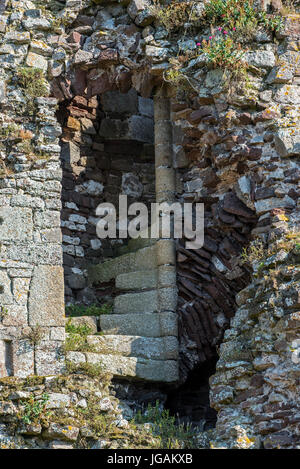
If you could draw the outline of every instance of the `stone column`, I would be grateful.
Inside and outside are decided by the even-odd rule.
[[[175,172],[172,161],[172,127],[170,119],[170,101],[163,89],[154,98],[155,147],[156,198],[156,202],[160,204],[165,203],[170,206],[175,200]],[[159,313],[168,312],[173,314],[173,319],[177,326],[177,298],[176,275],[176,256],[175,243],[174,239],[165,239],[160,235],[157,244],[158,288],[158,303]]]

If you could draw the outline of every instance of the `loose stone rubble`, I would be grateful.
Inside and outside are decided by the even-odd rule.
[[[0,180],[0,376],[12,375],[21,378],[34,374],[45,375],[61,373],[65,367],[64,284],[67,302],[90,305],[98,301],[114,303],[114,314],[102,314],[94,333],[104,332],[103,336],[89,335],[89,341],[98,351],[67,351],[73,362],[104,363],[107,369],[126,377],[162,382],[183,382],[193,369],[220,354],[215,375],[211,379],[211,404],[218,412],[216,432],[211,447],[242,448],[295,448],[299,446],[299,365],[297,358],[299,307],[299,84],[299,16],[290,14],[284,20],[284,28],[274,37],[259,30],[244,58],[251,67],[249,73],[250,86],[246,89],[237,83],[229,90],[223,70],[209,68],[205,57],[192,58],[183,70],[192,80],[192,90],[188,92],[167,87],[171,113],[164,117],[154,114],[152,96],[161,88],[164,73],[170,66],[168,59],[178,52],[178,42],[154,19],[147,2],[134,0],[127,4],[67,0],[67,2],[3,0],[0,5],[0,99],[2,176]],[[132,201],[154,202],[163,187],[173,200],[205,202],[205,245],[195,252],[186,250],[180,240],[177,246],[177,267],[178,306],[176,315],[176,299],[174,242],[156,257],[151,255],[158,246],[137,241],[131,243],[100,241],[95,234],[95,207],[102,201],[117,202],[120,193],[127,194]],[[24,66],[42,71],[45,82],[43,95],[30,99],[17,76]],[[63,429],[51,423],[44,434],[60,440]],[[16,411],[9,397],[7,402],[1,403],[3,415],[12,415]],[[152,276],[142,286],[138,273],[149,269]],[[192,50],[195,45],[195,38],[187,34],[185,41]],[[134,291],[128,292],[126,275],[131,275]],[[71,428],[68,440],[78,439],[78,430]],[[154,161],[154,142],[161,162]],[[3,427],[3,438],[12,441]],[[53,440],[52,447],[59,448],[61,443]],[[40,426],[30,431],[41,434]],[[106,352],[118,349],[118,356]],[[168,123],[157,126],[159,119]],[[130,270],[123,270],[130,260]],[[202,37],[209,36],[209,27]],[[244,247],[248,253],[241,257]]]

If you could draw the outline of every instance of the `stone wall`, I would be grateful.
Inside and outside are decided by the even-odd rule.
[[[152,156],[148,130],[140,143],[141,120],[150,122],[147,98],[162,85],[164,72],[170,67],[169,59],[183,50],[196,51],[196,41],[192,30],[186,30],[183,43],[155,21],[145,2],[134,0],[128,4],[99,5],[79,0],[67,0],[61,7],[45,1],[41,10],[39,2],[2,0],[1,4],[0,95],[2,132],[1,149],[3,176],[0,181],[1,200],[0,225],[1,249],[1,374],[57,373],[62,367],[61,345],[64,337],[62,259],[60,224],[61,196],[64,204],[62,215],[68,300],[74,298],[87,303],[93,300],[91,292],[85,292],[82,258],[92,259],[98,245],[100,258],[111,254],[111,246],[99,246],[93,232],[85,233],[88,212],[102,197],[112,200],[119,192],[126,174],[131,173],[135,188],[149,184],[148,202],[152,200],[153,179],[148,172]],[[188,252],[178,244],[178,282],[182,380],[197,365],[213,358],[224,337],[216,374],[211,380],[211,403],[219,412],[215,445],[230,447],[294,447],[298,446],[297,413],[298,371],[290,350],[298,336],[299,295],[297,281],[299,258],[299,162],[299,72],[298,67],[299,15],[288,15],[280,32],[273,33],[260,29],[252,38],[244,58],[248,68],[248,87],[238,82],[228,84],[228,74],[212,67],[205,55],[199,54],[184,62],[183,73],[189,78],[190,90],[167,88],[172,102],[174,166],[177,170],[176,196],[179,200],[204,202],[206,207],[206,244],[197,252]],[[51,97],[37,96],[30,101],[17,75],[23,64],[42,71]],[[63,173],[59,163],[61,129],[58,121],[63,125]],[[119,141],[116,154],[115,135],[130,142],[130,155]],[[127,93],[131,98],[124,114],[121,107]],[[211,31],[203,29],[198,40],[207,39]],[[136,169],[128,171],[128,155]],[[164,179],[157,170],[157,188]],[[142,167],[137,168],[139,156],[144,156]],[[167,172],[173,174],[172,165],[167,161]],[[240,252],[251,244],[243,259]],[[95,151],[98,159],[92,167]],[[102,168],[109,160],[111,167]],[[119,100],[118,110],[112,106]],[[24,145],[29,138],[31,147]]]

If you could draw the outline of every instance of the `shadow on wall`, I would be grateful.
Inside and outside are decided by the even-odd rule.
[[[96,234],[96,221],[95,210],[99,203],[107,201],[114,204],[118,210],[119,194],[127,194],[129,204],[136,201],[143,202],[147,205],[155,201],[155,180],[153,136],[153,101],[138,96],[134,89],[125,94],[116,91],[106,92],[100,96],[87,99],[82,96],[76,96],[71,100],[62,102],[56,115],[64,130],[61,139],[61,156],[63,172],[62,209],[62,223],[66,303],[90,304],[105,301],[107,295],[111,296],[113,285],[109,283],[97,291],[88,287],[86,275],[87,266],[118,255],[126,240],[99,240]]]

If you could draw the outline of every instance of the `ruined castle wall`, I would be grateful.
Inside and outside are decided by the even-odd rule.
[[[260,30],[253,39],[245,58],[249,66],[249,86],[243,89],[236,83],[229,88],[223,70],[211,70],[204,56],[189,60],[184,71],[192,78],[192,91],[181,90],[172,98],[174,163],[178,175],[177,196],[179,200],[205,202],[207,243],[199,252],[189,254],[178,244],[178,280],[182,373],[184,378],[197,365],[213,357],[224,336],[216,373],[211,379],[211,403],[219,412],[215,445],[229,447],[294,447],[298,445],[298,364],[292,360],[298,332],[299,289],[298,285],[299,243],[297,239],[299,231],[299,129],[299,81],[298,58],[299,26],[297,15],[285,19],[284,29],[274,37]],[[59,373],[62,362],[61,347],[64,336],[62,254],[60,224],[61,198],[63,203],[64,252],[70,257],[66,276],[71,276],[83,253],[87,255],[95,234],[80,235],[79,245],[66,240],[75,237],[70,222],[85,226],[90,205],[98,203],[97,194],[78,200],[77,208],[67,205],[80,186],[113,196],[112,186],[122,187],[123,174],[128,171],[123,156],[132,156],[133,168],[137,163],[135,152],[128,154],[121,142],[122,166],[101,169],[101,161],[114,162],[114,144],[111,138],[112,120],[117,122],[122,136],[122,119],[111,108],[105,112],[103,98],[106,92],[130,92],[131,87],[147,99],[162,82],[162,74],[177,46],[162,27],[155,24],[142,3],[134,1],[127,5],[90,6],[89,2],[68,0],[61,11],[42,10],[32,1],[3,0],[1,4],[0,32],[2,41],[0,52],[1,74],[1,122],[5,130],[1,145],[2,161],[0,229],[1,245],[1,299],[0,352],[1,374]],[[28,96],[17,83],[17,71],[23,65],[40,69],[51,86],[50,97],[33,97],[34,113],[28,109]],[[80,179],[95,151],[97,155],[92,177]],[[68,167],[60,168],[59,121],[64,127],[62,156]],[[68,101],[69,114],[60,118],[57,104]],[[153,180],[143,179],[145,167],[138,170],[139,182],[151,185]],[[239,254],[250,242],[250,248],[243,263]],[[190,48],[195,49],[195,37],[184,37]],[[32,133],[31,150],[23,144]],[[74,149],[76,162],[68,164]],[[142,155],[148,155],[143,141]],[[62,195],[63,170],[65,175]]]

